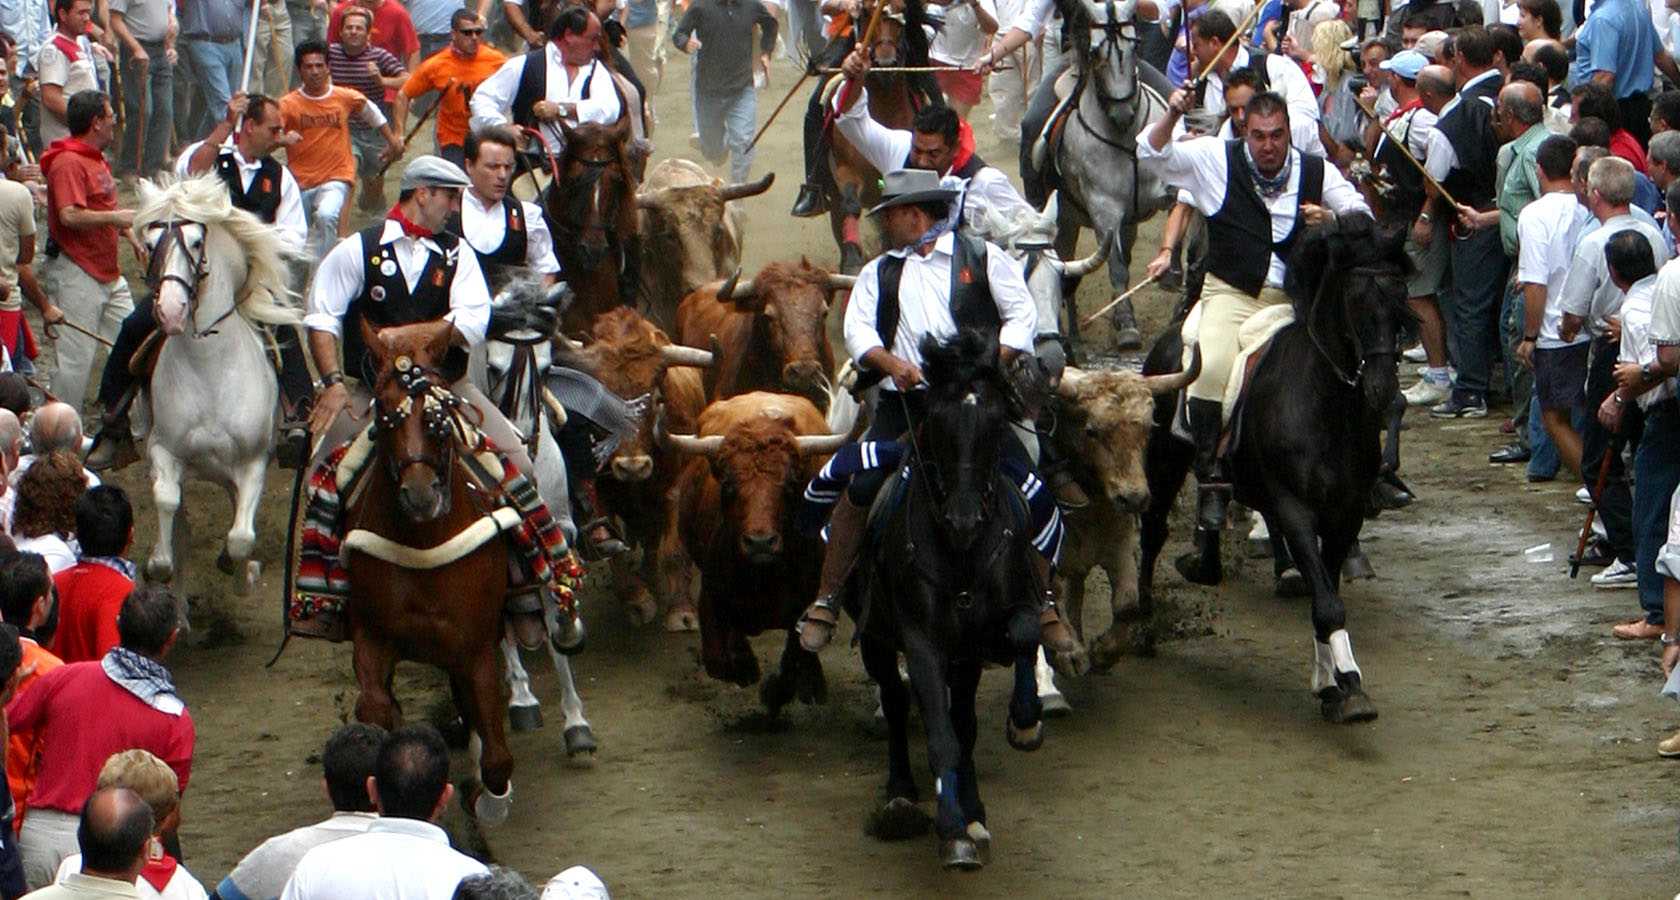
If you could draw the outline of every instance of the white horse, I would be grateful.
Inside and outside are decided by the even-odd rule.
[[[140,182],[141,205],[133,226],[147,245],[151,259],[147,277],[163,342],[147,394],[153,420],[148,443],[159,529],[156,547],[145,567],[148,580],[167,581],[174,575],[173,528],[185,473],[222,485],[230,494],[236,509],[217,565],[235,576],[235,592],[243,596],[260,572],[260,564],[250,559],[255,541],[255,519],[275,434],[278,387],[257,323],[296,324],[301,317],[288,288],[285,258],[298,250],[252,214],[233,207],[224,185],[213,175],[171,183]]]

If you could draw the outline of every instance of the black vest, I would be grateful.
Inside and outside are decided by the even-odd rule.
[[[1255,73],[1258,82],[1256,93],[1266,92],[1271,89],[1269,70],[1267,66],[1268,52],[1249,49],[1249,64],[1245,67]],[[1194,102],[1196,106],[1201,107],[1205,105],[1205,96],[1209,82],[1204,80],[1197,83],[1194,90]]]
[[[978,328],[995,332],[1001,329],[1002,319],[990,290],[987,268],[987,249],[984,241],[977,237],[959,232],[954,234],[949,304],[957,328]],[[877,267],[877,333],[889,354],[895,342],[897,326],[900,318],[899,288],[905,260],[904,256],[888,255],[883,257]]]
[[[1440,118],[1436,128],[1449,140],[1456,157],[1456,163],[1441,184],[1457,201],[1479,209],[1490,209],[1497,195],[1496,162],[1500,142],[1493,131],[1491,102],[1502,88],[1503,82],[1495,72],[1494,77],[1485,79],[1462,92],[1455,107]]]
[[[1208,245],[1214,251],[1208,254],[1208,272],[1251,296],[1257,296],[1264,286],[1273,253],[1286,260],[1302,228],[1299,203],[1320,203],[1322,196],[1324,161],[1322,157],[1300,153],[1298,162],[1300,166],[1297,215],[1289,234],[1281,241],[1272,241],[1272,219],[1246,162],[1242,140],[1230,140],[1226,142],[1228,182],[1224,199],[1219,211],[1207,219]]]
[[[525,55],[519,83],[510,106],[513,122],[521,126],[536,127],[537,122],[531,112],[536,102],[546,99],[547,71],[546,46],[528,51]],[[592,81],[598,69],[592,64],[582,86],[581,97],[588,100],[591,96]]]
[[[361,378],[371,385],[377,373],[362,337],[360,323],[364,319],[375,328],[416,323],[441,319],[451,309],[449,296],[456,270],[458,239],[454,234],[440,233],[431,238],[446,252],[444,256],[431,252],[414,291],[410,292],[391,246],[379,244],[386,223],[382,220],[359,233],[362,248],[363,290],[350,304],[343,321],[342,338],[345,372]]]
[[[468,240],[464,245],[472,248],[477,256],[487,282],[494,285],[496,276],[503,267],[525,266],[527,260],[528,240],[525,214],[521,203],[509,193],[501,202],[504,218],[504,239],[499,247],[487,253],[478,251]],[[450,234],[465,238],[462,214],[457,212],[450,215],[446,228]]]
[[[1379,136],[1374,160],[1385,169],[1388,178],[1394,187],[1385,204],[1384,217],[1393,222],[1411,222],[1421,210],[1426,199],[1423,175],[1414,163],[1407,158],[1401,147],[1410,148],[1409,142],[1414,130],[1416,111],[1404,116],[1404,127],[1398,131],[1388,128],[1396,140],[1392,140],[1385,134]]]
[[[232,152],[219,152],[213,170],[227,187],[233,206],[252,213],[267,224],[274,224],[281,201],[281,187],[282,169],[279,163],[270,157],[264,157],[248,191],[242,184],[242,174]]]

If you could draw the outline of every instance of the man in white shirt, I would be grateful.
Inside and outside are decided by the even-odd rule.
[[[1261,88],[1278,94],[1286,101],[1292,144],[1301,153],[1324,155],[1324,148],[1319,133],[1320,110],[1311,86],[1301,68],[1286,56],[1278,54],[1262,54],[1244,47],[1238,41],[1222,51],[1227,40],[1235,33],[1235,25],[1226,14],[1218,10],[1209,10],[1190,24],[1190,41],[1194,72],[1212,64],[1205,87],[1199,85],[1197,100],[1209,114],[1222,115],[1225,111],[1223,80],[1227,73],[1239,69],[1252,69],[1263,76]]]
[[[487,866],[451,848],[445,830],[434,824],[455,794],[448,779],[449,751],[439,733],[428,725],[406,727],[391,733],[380,746],[374,774],[367,782],[368,793],[380,815],[361,833],[315,847],[303,856],[280,896],[285,900],[450,900],[462,878],[487,872]]]
[[[575,6],[563,10],[549,27],[549,39],[542,47],[512,58],[475,89],[470,104],[470,125],[474,129],[512,125],[537,128],[551,152],[560,153],[565,143],[561,121],[573,126],[586,122],[609,125],[617,122],[624,110],[611,73],[594,58],[602,27],[596,16],[585,7]]]
[[[464,169],[472,185],[464,192],[460,212],[450,217],[449,230],[463,238],[478,255],[480,266],[493,289],[500,280],[499,272],[508,267],[526,267],[540,274],[546,287],[557,282],[561,271],[546,218],[538,204],[520,200],[509,193],[517,149],[511,136],[499,129],[470,131],[463,142]]]
[[[80,91],[99,89],[98,72],[94,55],[96,51],[86,32],[93,8],[92,0],[54,0],[54,13],[58,23],[57,30],[42,43],[37,64],[42,115],[39,123],[42,148],[70,135],[67,114],[68,99]]]
[[[983,78],[969,69],[988,48],[989,37],[998,30],[997,12],[992,0],[949,0],[944,5],[943,23],[931,42],[928,53],[930,61],[942,70],[935,73],[948,104],[965,120],[979,100]],[[1019,80],[1019,73],[1011,73],[1008,77]]]
[[[1536,150],[1537,169],[1542,195],[1523,208],[1518,218],[1517,231],[1519,250],[1516,275],[1523,297],[1523,336],[1515,354],[1520,362],[1534,371],[1534,390],[1544,426],[1569,470],[1580,472],[1582,441],[1571,422],[1572,412],[1583,403],[1590,337],[1577,333],[1567,340],[1561,336],[1563,284],[1568,276],[1578,230],[1588,213],[1576,198],[1570,176],[1574,147],[1567,137],[1550,136]]]

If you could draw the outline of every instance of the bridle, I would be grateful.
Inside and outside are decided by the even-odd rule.
[[[920,427],[913,425],[907,430],[911,449],[910,464],[924,473],[925,478],[911,480],[911,495],[916,484],[921,483],[934,512],[934,520],[942,531],[951,527],[942,510],[949,496],[939,467],[922,452],[919,442]],[[1008,547],[1015,530],[1006,524],[997,534],[984,558],[972,559],[971,574],[964,586],[952,591],[954,606],[965,610],[972,607],[974,591],[987,578]],[[997,477],[978,478],[981,507],[989,513],[994,507]],[[915,576],[932,584],[938,584],[930,573],[919,567],[913,567]],[[898,395],[908,422],[911,417],[909,404],[902,391],[892,391]],[[915,558],[915,535],[907,543],[907,560]],[[963,463],[964,469],[979,469],[973,461]],[[964,401],[980,402],[971,391]],[[907,494],[905,502],[907,515],[911,496]]]
[[[419,365],[406,355],[397,357],[393,368],[381,374],[374,387],[375,396],[373,429],[376,440],[395,432],[419,406],[428,445],[441,446],[441,453],[435,455],[428,453],[397,458],[384,454],[386,466],[393,481],[399,481],[404,470],[414,465],[428,466],[442,479],[446,477],[454,460],[456,443],[462,444],[469,453],[478,448],[469,445],[468,434],[476,434],[476,425],[467,421],[465,411],[472,408],[461,401],[460,397],[445,387],[442,372]],[[394,380],[404,393],[403,401],[393,409],[382,409],[377,397]]]
[[[1349,346],[1357,348],[1358,357],[1351,375],[1347,373],[1319,337],[1314,327],[1316,314],[1320,307],[1329,278],[1325,277],[1320,279],[1305,326],[1307,334],[1315,348],[1339,381],[1349,388],[1358,387],[1370,360],[1385,357],[1396,357],[1399,352],[1397,337],[1390,328],[1386,344],[1363,347],[1359,337],[1350,326],[1349,317],[1344,315],[1344,324],[1348,326],[1347,335]],[[1344,271],[1341,281],[1345,284],[1349,276],[1363,275],[1375,281],[1382,275],[1391,273],[1388,269],[1376,266],[1357,266]],[[1347,303],[1347,295],[1344,290],[1343,305]]]
[[[1134,17],[1117,21],[1114,0],[1104,0],[1105,20],[1098,27],[1103,31],[1103,37],[1091,50],[1090,62],[1106,61],[1112,56],[1118,56],[1122,64],[1125,58],[1122,43],[1136,47],[1137,35]],[[1128,91],[1122,96],[1112,96],[1102,93],[1099,85],[1098,94],[1105,107],[1130,103],[1137,97],[1139,80],[1134,68]]]
[[[191,327],[189,333],[194,340],[218,333],[216,326],[237,312],[238,303],[234,303],[206,327],[200,329],[197,324],[199,288],[208,276],[206,261],[208,239],[197,255],[191,251],[184,236],[184,226],[196,225],[209,231],[203,223],[173,218],[152,223],[152,227],[162,228],[163,232],[151,252],[147,267],[146,282],[155,299],[162,285],[172,281],[180,285],[187,295],[187,319]],[[171,250],[178,249],[186,257],[189,274],[185,277],[166,270]]]

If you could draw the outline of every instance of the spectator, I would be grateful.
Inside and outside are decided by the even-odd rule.
[[[42,644],[51,638],[56,627],[57,611],[50,574],[45,561],[38,553],[14,553],[0,560],[0,615],[6,626],[16,630],[21,646],[22,662],[15,687],[16,694],[25,691],[37,680],[62,666],[62,661]],[[11,803],[14,808],[13,825],[5,830],[14,830],[23,817],[37,776],[43,746],[40,728],[21,728],[12,722],[6,746],[5,766]]]
[[[1646,5],[1635,0],[1599,0],[1575,33],[1575,59],[1569,82],[1577,89],[1591,82],[1611,90],[1611,98],[1620,110],[1619,120],[1631,130],[1638,144],[1649,139],[1650,92],[1654,81],[1653,66],[1661,69],[1671,82],[1680,83],[1680,71],[1668,51],[1664,50]]]
[[[510,124],[538,128],[549,150],[558,154],[566,143],[559,123],[563,119],[570,123],[593,122],[610,125],[616,123],[624,111],[616,90],[591,88],[591,84],[610,85],[610,74],[594,56],[600,42],[601,25],[592,12],[574,5],[560,12],[548,28],[549,40],[523,55],[510,59],[479,86],[470,99],[471,128],[500,127]],[[542,90],[521,91],[526,66],[543,65],[542,76],[534,78]],[[516,2],[505,2],[504,9],[518,9]]]
[[[1610,151],[1610,127],[1601,119],[1594,117],[1579,117],[1568,133],[1581,147],[1600,147]],[[1654,223],[1654,211],[1661,206],[1661,194],[1647,174],[1635,169],[1635,189],[1633,207],[1641,217],[1649,219]]]
[[[539,900],[539,895],[518,872],[492,865],[484,874],[471,876],[461,879],[453,895],[453,900]]]
[[[352,148],[351,127],[357,123],[381,129],[388,146],[384,158],[400,158],[404,145],[376,104],[354,89],[332,84],[328,46],[311,40],[296,46],[294,57],[302,85],[280,99],[281,116],[288,140],[287,167],[295,177],[311,220],[310,259],[317,264],[335,245],[339,236],[342,211],[358,169]]]
[[[1663,132],[1680,129],[1680,90],[1669,90],[1659,94],[1653,102],[1652,111],[1648,121],[1653,135]]]
[[[315,847],[364,832],[377,816],[367,784],[375,773],[377,758],[385,730],[366,723],[352,723],[341,726],[329,737],[322,752],[323,785],[334,812],[330,818],[312,825],[304,826],[269,839],[247,854],[216,888],[212,900],[277,900],[302,857]]]
[[[327,39],[328,43],[340,41],[344,14],[352,8],[360,8],[371,12],[369,39],[373,45],[389,52],[408,69],[416,67],[420,60],[420,42],[408,10],[398,0],[340,0],[333,8],[329,22]]]
[[[16,413],[0,404],[0,494],[4,494],[9,487],[9,474],[18,467],[22,445],[22,426]]]
[[[121,487],[99,486],[84,491],[75,502],[76,533],[81,561],[53,577],[59,600],[59,622],[54,647],[65,663],[102,659],[109,650],[120,642],[116,622],[124,600],[135,589],[136,565],[126,557],[133,540],[133,510]]]
[[[22,896],[28,889],[23,874],[21,859],[13,826],[17,809],[8,790],[4,803],[0,805],[0,868],[0,896],[10,899]],[[10,625],[0,624],[0,681],[4,682],[0,690],[0,703],[8,702],[14,694],[23,671],[21,642],[17,630]],[[0,728],[4,727],[3,716],[0,716]]]
[[[94,45],[86,33],[93,11],[93,0],[53,0],[53,11],[58,23],[55,30],[40,47],[37,66],[42,114],[40,124],[42,145],[47,146],[77,132],[70,124],[68,102],[76,93],[99,90]]]
[[[344,10],[339,19],[338,39],[329,46],[329,68],[334,85],[357,90],[389,117],[389,108],[386,101],[390,88],[401,87],[407,76],[407,70],[401,61],[387,50],[369,43],[369,31],[374,15],[361,5],[353,5]],[[359,208],[364,212],[383,211],[384,203],[382,167],[385,145],[378,128],[352,122],[351,139],[361,186]]]
[[[0,341],[17,371],[34,374],[33,359],[38,355],[34,340],[23,314],[23,301],[27,300],[41,312],[43,320],[49,323],[62,322],[63,314],[42,289],[37,279],[34,267],[37,231],[33,195],[26,185],[10,180],[0,180]]]
[[[68,874],[62,882],[42,887],[26,896],[31,900],[97,900],[115,897],[138,897],[134,885],[146,866],[155,821],[151,808],[138,794],[126,788],[107,788],[95,791],[87,798],[70,839],[72,845],[79,847],[82,858],[81,871]]]
[[[1561,40],[1562,16],[1561,8],[1555,0],[1518,0],[1518,18],[1516,25],[1520,37],[1526,42],[1544,39],[1555,41]]]
[[[1508,82],[1510,76],[1510,65],[1521,60],[1524,43],[1513,26],[1504,24],[1493,24],[1488,27],[1488,34],[1493,43],[1495,67]]]
[[[264,0],[259,16],[255,50],[253,55],[251,83],[240,93],[280,96],[291,87],[291,74],[285,67],[285,61],[293,57],[294,35],[289,6],[286,0]]]
[[[1653,135],[1647,152],[1649,172],[1654,186],[1658,188],[1667,202],[1669,188],[1680,179],[1680,133],[1659,132]],[[1664,236],[1670,247],[1674,245],[1674,232],[1669,218],[1680,214],[1680,209],[1665,202],[1661,225]]]
[[[1446,284],[1448,260],[1448,228],[1444,220],[1437,229],[1425,198],[1423,178],[1419,177],[1413,183],[1415,200],[1405,206],[1414,216],[1406,248],[1415,269],[1407,284],[1408,304],[1419,319],[1419,340],[1425,352],[1426,368],[1423,379],[1403,393],[1409,405],[1428,408],[1449,399],[1451,388],[1448,340],[1450,336],[1438,297]],[[1419,65],[1427,58],[1415,51],[1403,51],[1390,66],[1401,74],[1392,82],[1406,114],[1387,123],[1390,130],[1403,140],[1416,159],[1428,167],[1439,112],[1456,96],[1453,72],[1440,65]],[[1410,97],[1404,74],[1415,72],[1415,97]],[[1386,151],[1389,159],[1399,163],[1406,163],[1392,150]],[[1402,167],[1390,164],[1390,172],[1402,171]]]
[[[44,267],[44,292],[60,304],[67,319],[109,341],[114,340],[122,321],[134,308],[131,293],[119,266],[119,236],[133,223],[134,210],[119,207],[116,185],[102,152],[113,140],[115,121],[107,94],[84,90],[71,98],[67,108],[72,136],[55,142],[40,158],[48,189],[48,231],[61,252]],[[79,408],[85,400],[97,339],[66,328],[55,341],[56,359],[49,386],[61,399]]]
[[[1625,128],[1620,109],[1613,99],[1608,88],[1602,85],[1591,82],[1574,86],[1571,92],[1573,105],[1572,114],[1575,122],[1588,117],[1601,119],[1610,131],[1608,147],[1612,154],[1628,160],[1638,172],[1645,173],[1647,168],[1642,142],[1648,138],[1639,138]]]
[[[586,867],[580,865],[571,867],[555,875],[545,886],[540,900],[610,900],[606,886],[595,872]]]
[[[174,772],[169,765],[150,752],[134,749],[115,754],[106,761],[98,775],[97,789],[124,788],[134,791],[151,807],[154,816],[153,845],[159,852],[146,854],[146,864],[134,882],[140,900],[205,900],[207,895],[202,885],[185,866],[163,849],[175,843],[181,819],[178,783]],[[81,871],[83,856],[79,853],[66,858],[57,869],[55,882],[62,884],[71,874]]]
[[[1360,51],[1360,64],[1367,86],[1376,91],[1376,102],[1370,105],[1379,118],[1385,118],[1394,113],[1399,106],[1393,95],[1391,83],[1390,69],[1383,65],[1395,55],[1391,47],[1383,38],[1374,38],[1364,41]],[[1361,113],[1361,121],[1368,121]]]
[[[407,78],[397,96],[394,117],[396,131],[406,134],[411,102],[433,91],[441,92],[436,117],[435,143],[440,156],[458,165],[464,165],[463,145],[469,130],[470,114],[467,101],[476,87],[501,67],[507,60],[506,55],[484,42],[485,23],[472,11],[458,8],[451,18],[451,40],[448,46],[427,57]]]
[[[179,0],[178,13],[181,36],[194,75],[194,110],[201,101],[204,106],[194,121],[189,118],[183,137],[209,133],[223,113],[234,92],[239,89],[244,55],[243,47],[249,18],[249,6],[239,0]]]
[[[71,568],[76,562],[76,554],[70,543],[75,529],[75,500],[86,488],[85,476],[75,455],[67,451],[54,451],[26,469],[17,487],[12,532],[18,550],[41,554],[54,574]]]
[[[324,0],[285,0],[292,31],[292,47],[295,54],[295,47],[309,41],[326,41],[326,18],[328,11],[328,3]],[[295,72],[287,81],[287,86],[295,88],[297,81]],[[283,58],[277,57],[277,61],[283,69]],[[283,93],[277,89],[274,93]]]
[[[314,848],[304,855],[282,893],[283,900],[323,900],[367,897],[448,900],[462,878],[489,871],[481,863],[449,847],[447,834],[434,823],[454,794],[448,779],[449,750],[436,730],[425,725],[402,728],[388,735],[381,745],[369,791],[380,817],[362,833]]]
[[[7,483],[9,488],[0,498],[0,528],[9,531],[13,524],[17,488],[24,474],[36,460],[56,451],[63,451],[73,455],[79,454],[83,443],[83,434],[80,417],[73,408],[62,402],[54,401],[42,405],[31,417],[29,431],[29,453],[15,459],[8,469]],[[101,485],[100,477],[83,466],[81,470],[89,488]]]
[[[72,824],[95,787],[98,773],[110,755],[129,749],[145,749],[162,758],[176,774],[183,792],[190,776],[194,741],[194,724],[162,661],[174,646],[181,628],[178,600],[168,589],[149,584],[133,592],[124,602],[117,624],[121,642],[100,661],[67,664],[38,679],[8,705],[5,715],[14,728],[41,728],[42,750],[40,769],[20,835],[26,875],[31,886],[50,882],[63,858],[75,852]],[[83,844],[84,866],[95,865],[98,857]],[[132,882],[138,869],[125,880]]]
[[[465,9],[460,0],[408,0],[406,10],[411,20],[411,26],[416,34],[418,47],[413,59],[405,67],[414,70],[420,62],[448,48],[453,39],[453,14],[460,11],[477,12]]]
[[[980,98],[983,78],[970,68],[988,49],[991,37],[999,29],[998,14],[993,0],[948,0],[944,7],[944,23],[935,35],[928,50],[930,60],[939,70],[934,74],[947,102],[965,121]],[[1004,77],[1020,77],[1012,73]]]
[[[150,178],[165,169],[173,119],[173,72],[177,54],[175,43],[178,30],[174,3],[169,0],[108,0],[111,29],[117,39],[120,52],[125,129],[116,167],[119,174],[134,173]]]
[[[1563,103],[1561,107],[1555,103],[1558,85],[1550,68],[1525,51],[1525,57],[1512,64],[1511,79],[1530,81],[1540,88],[1543,100],[1543,121],[1550,133],[1567,135],[1570,127],[1570,117],[1567,91],[1563,93]],[[1561,77],[1567,77],[1567,60],[1561,67]]]
[[[729,156],[731,182],[746,183],[755,153],[749,148],[757,120],[756,94],[753,83],[754,70],[767,72],[776,37],[776,20],[758,0],[694,0],[679,22],[673,34],[673,45],[696,58],[695,127],[699,134],[701,154],[716,166]],[[753,51],[753,25],[759,29],[757,55]]]
[[[12,412],[15,418],[27,413],[31,406],[28,383],[24,376],[16,372],[0,373],[0,408]],[[20,423],[18,437],[21,443],[21,425]]]

